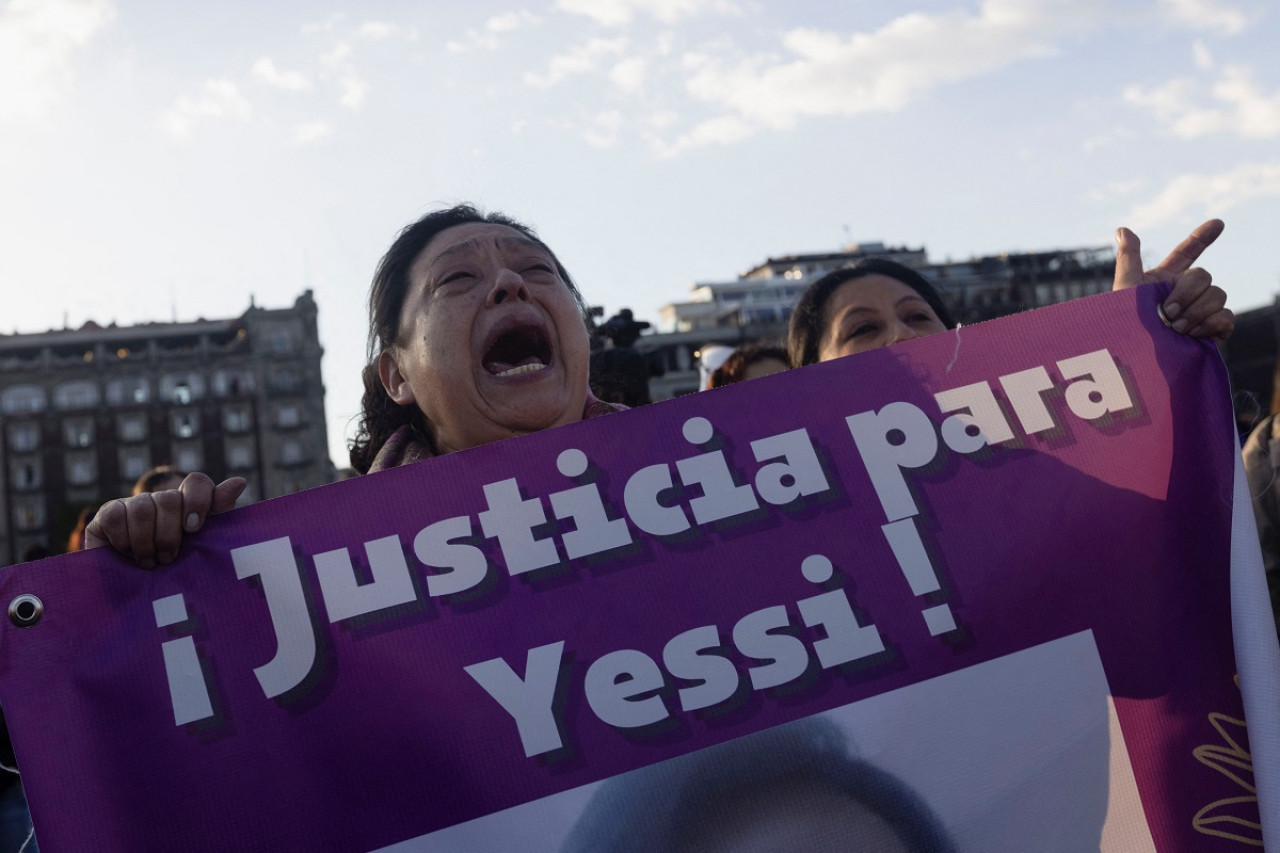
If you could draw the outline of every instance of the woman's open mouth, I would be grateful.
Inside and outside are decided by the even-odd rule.
[[[504,331],[490,344],[483,357],[482,363],[486,371],[497,377],[512,377],[544,370],[551,362],[552,348],[546,332],[536,324],[516,325]]]

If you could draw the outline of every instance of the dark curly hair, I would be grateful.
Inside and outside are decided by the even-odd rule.
[[[399,336],[401,314],[410,283],[409,276],[413,263],[435,237],[449,228],[467,224],[496,224],[512,228],[537,243],[548,252],[555,264],[557,272],[573,294],[589,330],[590,322],[585,303],[571,277],[555,255],[530,227],[498,212],[486,213],[469,204],[460,204],[449,208],[433,211],[402,230],[377,266],[370,288],[369,307],[368,362],[362,372],[364,390],[356,434],[349,444],[351,466],[362,474],[367,473],[382,444],[401,426],[410,425],[419,440],[430,447],[434,446],[430,430],[418,406],[397,404],[388,396],[379,376],[378,363],[381,353],[401,343]]]
[[[724,363],[711,374],[708,384],[708,390],[744,381],[747,367],[767,359],[772,359],[791,367],[789,354],[781,347],[772,344],[758,343],[751,343],[738,346]]]
[[[788,348],[793,368],[817,363],[819,346],[825,330],[825,309],[829,300],[839,286],[849,281],[874,274],[883,275],[903,283],[918,293],[929,305],[946,328],[955,328],[955,322],[934,286],[918,271],[897,262],[882,258],[865,258],[847,267],[832,271],[816,281],[802,294],[791,315],[788,332]]]

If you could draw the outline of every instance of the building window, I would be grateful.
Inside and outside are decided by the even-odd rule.
[[[128,448],[120,451],[119,455],[121,476],[123,480],[136,481],[149,467],[149,455],[146,448]]]
[[[144,440],[147,436],[147,421],[145,416],[140,414],[131,414],[118,417],[118,434],[121,441],[126,442],[136,442]]]
[[[177,438],[191,438],[199,432],[199,422],[198,413],[194,411],[174,411],[171,416],[172,428],[172,434]],[[187,470],[195,470],[180,466]]]
[[[281,326],[272,330],[270,339],[271,345],[271,351],[275,353],[288,353],[293,351],[294,347],[294,336],[291,329]]]
[[[296,391],[301,385],[301,377],[299,372],[296,368],[290,367],[281,367],[273,371],[271,375],[271,386],[273,390],[289,392]]]
[[[250,445],[241,441],[229,444],[227,454],[228,464],[230,468],[240,470],[249,469],[253,467],[253,451]]]
[[[60,409],[73,409],[90,408],[98,405],[100,398],[99,388],[96,383],[89,381],[76,381],[59,384],[54,391],[54,402],[56,407]]]
[[[237,433],[247,432],[252,424],[249,406],[231,406],[224,409],[224,427],[228,432]]]
[[[38,424],[31,422],[22,422],[9,425],[9,451],[14,452],[28,452],[36,449],[39,444],[39,429]]]
[[[287,465],[296,465],[303,461],[303,452],[302,447],[299,442],[292,440],[287,440],[281,446],[281,463]]]
[[[64,438],[66,446],[76,448],[90,447],[93,443],[94,434],[93,421],[88,418],[74,418],[65,420],[63,424],[64,430]]]
[[[11,463],[10,470],[10,478],[14,488],[19,491],[26,491],[40,488],[41,482],[41,471],[38,461],[32,460],[16,460]]]
[[[196,373],[167,374],[162,378],[160,390],[162,399],[182,405],[188,405],[195,400],[203,398],[205,389],[203,377]]]
[[[20,385],[6,389],[0,396],[0,411],[8,415],[39,412],[45,410],[47,398],[44,389],[34,385]]]
[[[297,405],[293,403],[282,403],[277,408],[276,426],[286,429],[297,427],[300,423],[300,413]]]
[[[149,382],[143,377],[124,377],[108,381],[106,389],[106,398],[109,403],[116,406],[147,403],[150,398]]]
[[[44,526],[45,520],[45,515],[43,502],[37,501],[25,501],[20,503],[16,503],[14,507],[14,522],[17,529],[24,531],[38,530]]]
[[[228,369],[218,370],[213,377],[213,393],[218,396],[238,396],[250,393],[255,389],[254,375],[251,369]]]
[[[66,474],[68,482],[73,485],[86,485],[96,481],[96,459],[90,454],[75,454],[66,457]]]
[[[175,449],[174,462],[175,466],[180,470],[189,472],[201,470],[203,466],[202,455],[198,447],[192,447],[188,446]]]

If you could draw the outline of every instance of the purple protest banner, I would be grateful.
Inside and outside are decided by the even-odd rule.
[[[723,849],[768,836],[802,850],[860,840],[876,850],[1193,850],[1256,846],[1275,826],[1274,732],[1246,738],[1244,718],[1275,720],[1277,653],[1251,602],[1262,575],[1232,512],[1237,455],[1224,368],[1211,345],[1174,335],[1157,320],[1153,287],[1073,303],[456,454],[216,516],[170,568],[141,572],[105,549],[16,567],[0,574],[0,601],[11,607],[0,638],[0,690],[42,850],[606,850]]]

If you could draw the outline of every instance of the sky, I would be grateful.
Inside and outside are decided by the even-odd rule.
[[[399,229],[433,208],[466,200],[531,223],[570,270],[591,303],[656,322],[660,305],[686,299],[691,281],[727,281],[770,256],[837,249],[852,240],[926,247],[933,260],[1013,251],[1109,245],[1117,225],[1135,229],[1152,266],[1201,220],[1222,217],[1227,231],[1202,259],[1237,311],[1269,304],[1280,287],[1280,83],[1280,11],[1265,0],[1003,0],[916,2],[877,0],[476,0],[472,2],[172,3],[155,0],[0,0],[0,334],[73,326],[238,316],[251,305],[286,308],[308,287],[318,302],[331,456],[341,468],[365,358],[365,296],[373,268]]]

